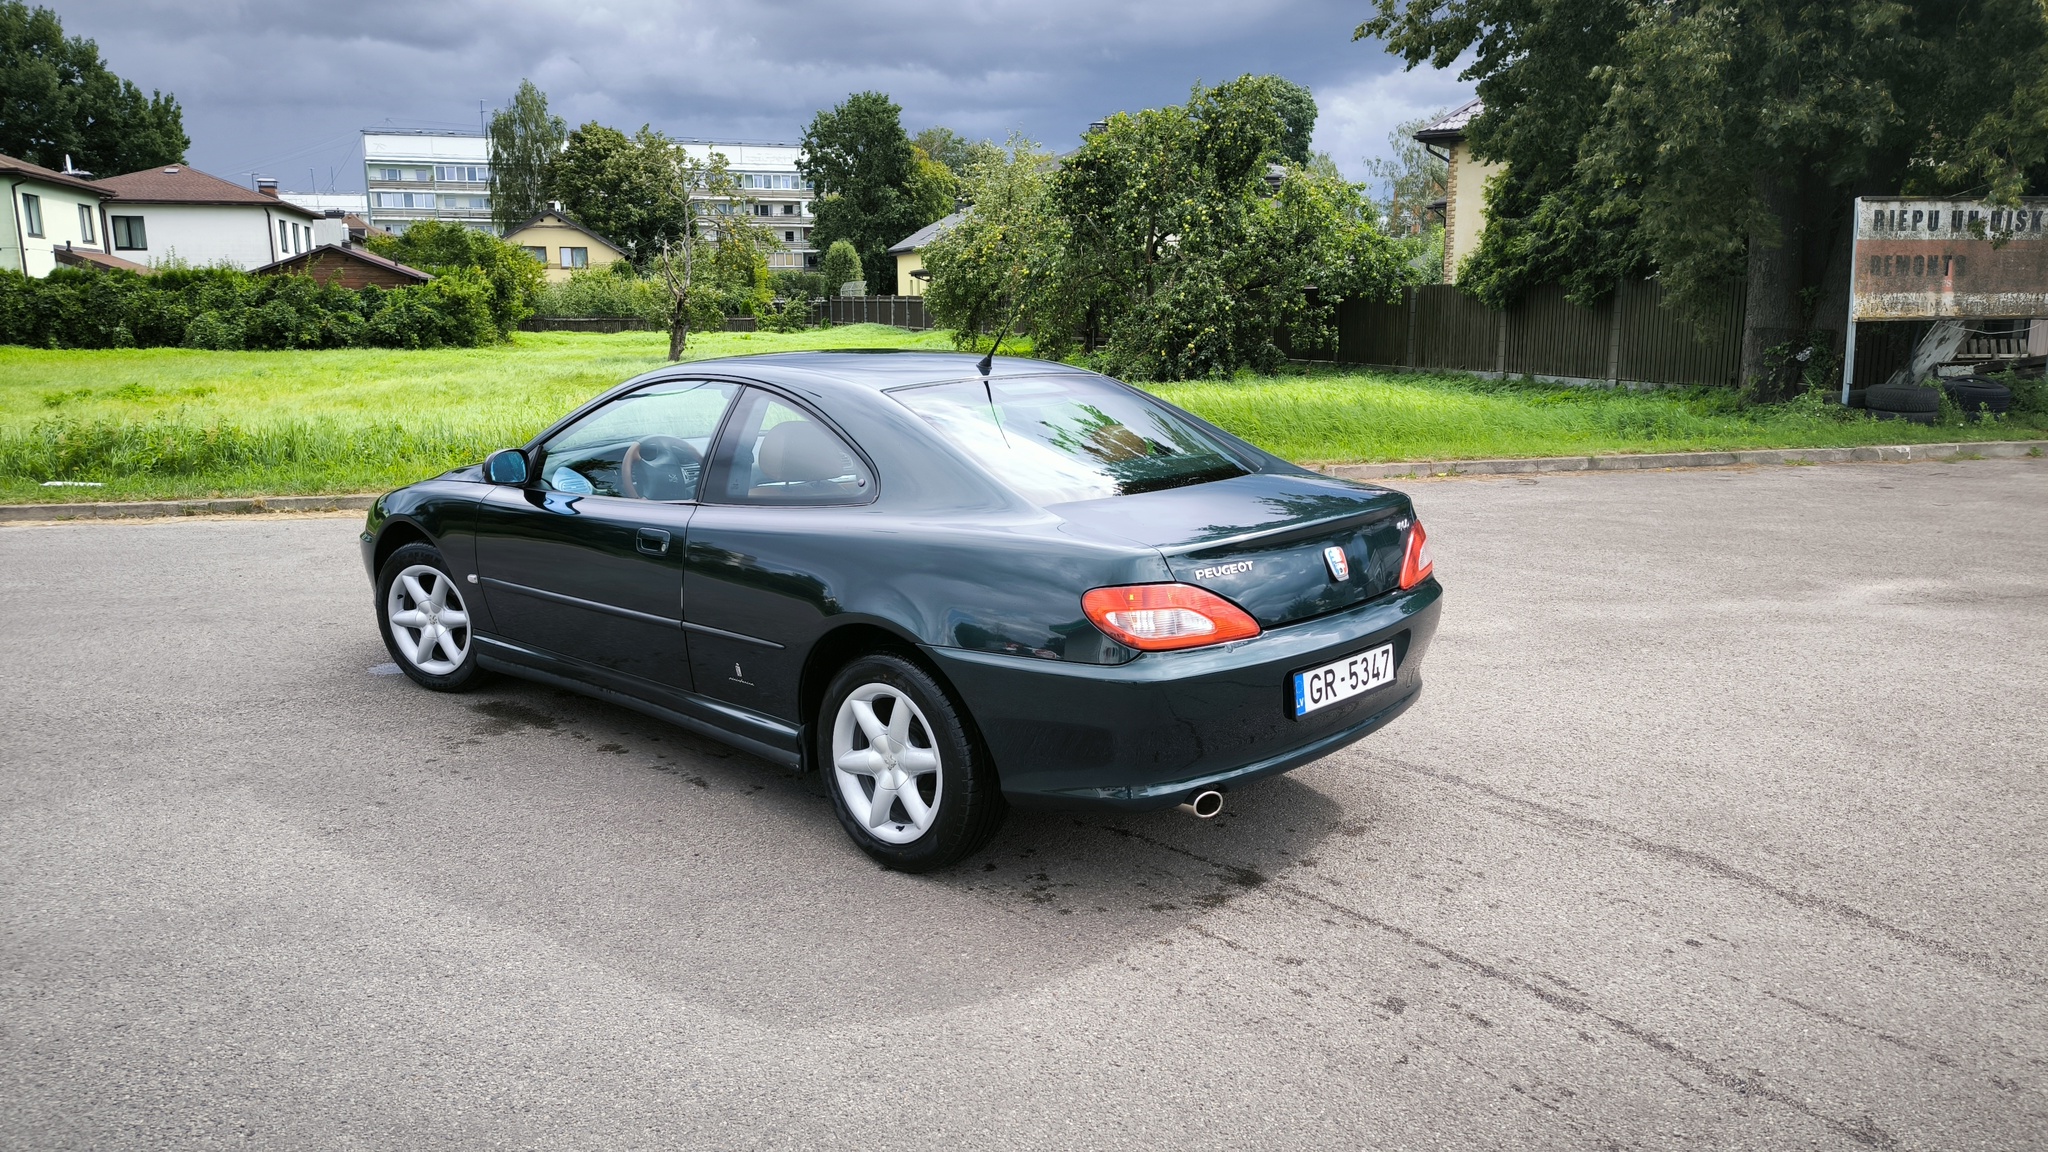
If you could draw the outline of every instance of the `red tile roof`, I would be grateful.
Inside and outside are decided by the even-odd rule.
[[[104,197],[112,195],[101,185],[5,155],[0,155],[0,173],[23,179],[31,179],[92,192]]]
[[[184,165],[169,165],[106,178],[96,182],[97,187],[111,191],[119,201],[143,203],[261,206],[306,219],[318,219],[320,214],[276,197],[249,189]]]
[[[304,253],[296,254],[252,270],[253,276],[305,271],[318,261],[323,253],[331,253],[344,260],[351,260],[388,271],[406,279],[423,282],[433,279],[432,275],[353,245],[325,244]]]

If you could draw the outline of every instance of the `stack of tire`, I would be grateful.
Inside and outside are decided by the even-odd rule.
[[[1937,379],[1938,386],[1924,386],[1914,383],[1887,383],[1871,387],[1863,394],[1864,406],[1875,419],[1899,418],[1929,426],[1938,422],[1943,393],[1970,419],[1978,419],[1983,413],[2002,414],[2010,410],[2013,398],[2009,388],[1990,377],[1971,375]]]

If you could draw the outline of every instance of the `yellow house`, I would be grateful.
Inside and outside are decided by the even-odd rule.
[[[964,208],[922,228],[888,250],[895,262],[896,294],[900,296],[923,296],[930,279],[924,269],[921,250],[962,220],[967,212]]]
[[[1486,222],[1485,183],[1502,165],[1476,159],[1465,137],[1468,124],[1483,111],[1483,103],[1476,98],[1416,132],[1414,138],[1447,163],[1445,207],[1444,282],[1455,282],[1458,265],[1477,248]]]
[[[508,231],[503,238],[508,243],[519,246],[544,264],[548,282],[565,282],[574,270],[589,267],[604,267],[625,258],[623,251],[615,244],[565,215],[558,205],[552,205],[540,214]]]

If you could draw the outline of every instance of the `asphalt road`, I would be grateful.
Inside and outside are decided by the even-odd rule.
[[[991,849],[951,874],[917,879],[879,871],[849,846],[815,783],[614,708],[517,682],[449,698],[387,675],[349,519],[268,519],[0,529],[0,923],[0,1147],[22,1149],[248,1146],[288,1148],[2036,1148],[2048,1146],[2048,851],[2048,460],[1458,480],[1413,485],[1449,593],[1422,703],[1367,743],[1232,798],[1223,818],[1015,816]]]

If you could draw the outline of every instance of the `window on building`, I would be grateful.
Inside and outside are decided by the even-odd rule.
[[[41,238],[44,234],[39,195],[34,194],[21,194],[24,227],[28,236]]]
[[[430,167],[410,170],[408,178],[413,181],[418,182],[428,182],[432,181],[433,171]]]
[[[376,179],[387,181],[398,181],[403,178],[400,169],[394,168],[378,168],[376,172]]]
[[[785,231],[783,234],[785,242],[794,242],[796,239],[796,233],[793,231]]]
[[[485,165],[444,165],[436,167],[435,174],[437,180],[455,182],[483,183],[489,181],[489,167]]]
[[[547,251],[545,246],[521,246],[522,251],[541,263],[546,264],[547,260]]]
[[[562,268],[579,269],[588,267],[588,247],[569,247],[565,246],[560,249]]]
[[[83,243],[92,244],[97,243],[95,228],[95,214],[93,206],[82,204],[78,206],[78,212],[81,238]]]
[[[287,254],[291,252],[287,222],[279,221],[278,226],[278,239],[280,249]]]
[[[117,216],[109,217],[110,230],[115,248],[119,250],[145,250],[147,246],[144,218],[140,216]]]

